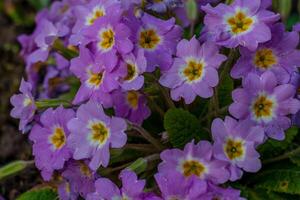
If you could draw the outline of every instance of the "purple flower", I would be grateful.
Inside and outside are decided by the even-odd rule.
[[[32,85],[24,80],[23,78],[20,86],[20,90],[21,94],[17,94],[12,96],[10,100],[11,104],[15,107],[11,110],[10,114],[13,118],[20,119],[19,128],[24,134],[26,125],[32,121],[36,110],[36,107],[33,95],[32,94]]]
[[[179,174],[186,178],[195,177],[201,180],[206,180],[211,181],[215,183],[223,183],[227,181],[229,177],[229,173],[225,168],[226,166],[226,162],[217,160],[213,158],[212,145],[207,141],[201,141],[197,144],[193,144],[195,142],[187,143],[183,151],[179,149],[171,149],[163,151],[160,156],[163,162],[159,164],[158,169],[159,173],[165,174],[171,171],[175,173]]]
[[[179,6],[183,6],[181,5],[183,4],[181,0],[164,0],[156,1],[158,0],[154,0],[150,1],[149,5],[147,5],[147,8],[156,12],[162,13],[167,11],[169,9],[171,10]]]
[[[277,79],[280,83],[289,83],[291,74],[295,71],[298,66],[300,62],[300,51],[296,49],[299,42],[299,36],[297,32],[285,32],[284,30],[285,28],[283,24],[279,23],[272,27],[272,38],[268,43],[260,44],[256,50],[252,52],[245,48],[241,47],[240,50],[241,56],[233,68],[230,75],[234,78],[240,78],[244,77],[251,72],[256,73],[260,75],[266,71],[272,71],[276,75]]]
[[[259,44],[267,41],[271,39],[271,34],[270,29],[268,25],[273,23],[279,19],[279,15],[276,15],[272,12],[266,10],[267,4],[258,0],[249,1],[243,0],[236,0],[230,5],[220,3],[214,8],[209,5],[203,6],[202,8],[206,13],[205,17],[204,22],[207,27],[208,31],[212,36],[214,41],[216,41],[218,45],[221,45],[229,48],[233,48],[239,45],[243,46],[251,50],[255,50]]]
[[[90,26],[94,24],[94,22],[100,18],[113,12],[120,9],[120,3],[116,0],[92,0],[87,4],[76,6],[74,9],[74,13],[76,17],[76,22],[72,30],[73,34],[70,38],[70,42],[75,45],[78,45],[82,39],[83,35],[82,34],[83,30]]]
[[[166,172],[168,173],[158,173],[155,175],[155,179],[159,188],[161,192],[162,198],[170,200],[175,199],[198,200],[200,195],[206,192],[207,186],[206,182],[204,181],[199,181],[196,177],[192,177],[188,179],[185,178],[179,174],[171,171]],[[158,198],[154,196],[154,199],[148,199],[151,200],[158,200]]]
[[[248,172],[257,172],[261,167],[261,163],[259,159],[260,155],[255,149],[256,145],[262,143],[264,139],[264,132],[262,128],[258,126],[254,127],[252,123],[247,120],[238,122],[230,117],[226,117],[224,122],[218,118],[213,121],[212,126],[212,132],[214,143],[213,147],[214,151],[214,155],[216,159],[228,162],[229,164],[230,178],[231,182],[241,178],[242,174],[243,173],[241,169]]]
[[[300,23],[297,23],[297,24],[293,26],[293,31],[300,32]]]
[[[89,101],[89,102],[80,106],[77,111],[76,118],[73,118],[68,124],[68,128],[70,129],[71,133],[68,139],[70,146],[74,151],[73,158],[77,160],[84,159],[91,159],[89,166],[92,170],[97,170],[101,166],[108,166],[110,155],[109,151],[110,147],[115,148],[120,148],[124,146],[126,142],[127,138],[125,132],[126,128],[126,124],[124,120],[120,118],[114,117],[110,117],[105,114],[101,105],[93,101]]]
[[[159,67],[160,69],[165,70],[169,69],[172,63],[172,56],[175,53],[176,45],[180,38],[182,30],[179,26],[175,25],[175,20],[176,19],[172,18],[166,21],[155,17],[145,13],[144,14],[141,20],[134,18],[128,21],[128,25],[134,34],[132,40],[135,40],[135,44],[138,49],[144,49],[146,60],[147,58],[147,72],[151,72],[155,70],[155,67]]]
[[[145,181],[143,180],[138,180],[137,176],[134,172],[127,170],[123,170],[120,174],[120,178],[122,182],[122,188],[120,189],[112,182],[108,179],[106,178],[102,178],[98,179],[95,183],[96,191],[95,193],[92,193],[87,196],[87,200],[95,200],[104,199],[109,200],[126,199],[139,200],[143,200],[139,197],[143,194],[143,190],[145,185]]]
[[[232,95],[234,103],[229,106],[229,111],[235,118],[243,120],[250,120],[255,125],[263,127],[266,135],[274,139],[283,140],[285,136],[283,132],[291,126],[291,121],[288,115],[297,113],[300,108],[300,104],[299,100],[295,99],[296,89],[292,84],[285,84],[279,85],[273,72],[267,71],[260,76],[255,74],[249,74],[243,81],[243,88],[240,88],[233,91]]]
[[[107,70],[107,68],[101,63],[97,63],[94,58],[91,52],[85,47],[80,48],[80,56],[71,60],[71,65],[70,70],[81,80],[81,85],[79,89],[73,102],[74,104],[78,104],[85,101],[90,99],[98,101],[102,103],[106,107],[111,107],[112,103],[111,95],[109,93],[116,89],[120,87],[118,81],[119,77],[123,76],[123,73],[118,69],[111,72]]]
[[[95,171],[91,171],[87,164],[83,161],[76,161],[72,160],[67,163],[65,170],[62,173],[62,177],[68,181],[70,185],[71,190],[79,194],[83,197],[86,197],[87,194],[95,191],[94,184],[94,182],[98,176]]]
[[[71,150],[67,146],[67,138],[69,134],[69,131],[66,126],[68,121],[73,118],[75,114],[73,110],[69,109],[65,109],[61,106],[54,110],[51,108],[47,109],[41,116],[40,120],[40,124],[36,124],[32,129],[30,135],[30,140],[33,141],[33,154],[35,158],[36,167],[42,171],[42,175],[45,180],[49,180],[51,177],[54,170],[58,170],[63,168],[65,163],[71,156]]]
[[[64,180],[61,184],[58,185],[58,191],[59,199],[62,200],[77,200],[78,198],[78,193],[76,191],[72,190],[71,185],[70,187],[70,182]]]
[[[142,75],[145,71],[147,66],[147,62],[145,57],[144,56],[144,52],[143,50],[139,50],[136,54],[137,54],[135,57],[135,55],[131,53],[123,56],[123,61],[121,65],[121,68],[125,68],[126,70],[126,74],[121,81],[122,82],[121,87],[125,90],[137,90],[141,89],[144,83],[144,78]]]
[[[216,199],[216,200],[220,199],[221,200],[245,200],[244,198],[240,197],[240,193],[242,193],[238,190],[230,188],[222,188],[212,184],[209,184],[208,190],[205,194],[200,196],[199,199],[204,200],[212,200]]]
[[[115,91],[113,94],[114,107],[116,116],[120,117],[125,118],[135,123],[140,124],[147,118],[150,116],[151,112],[147,105],[146,97],[142,94],[136,91],[131,90],[133,91]]]
[[[110,15],[106,15],[100,18],[93,23],[93,25],[89,26],[83,34],[84,36],[83,44],[92,43],[92,48],[95,53],[97,59],[102,60],[108,71],[112,71],[116,66],[118,62],[118,53],[122,55],[126,54],[132,51],[133,45],[129,38],[131,35],[130,29],[123,23],[120,22],[121,18],[121,11],[117,9],[113,11]]]
[[[219,50],[215,44],[211,42],[206,42],[201,46],[198,40],[194,37],[189,41],[184,39],[179,42],[177,46],[177,50],[176,57],[172,66],[169,70],[164,73],[160,79],[160,83],[164,86],[171,88],[171,96],[173,100],[179,101],[181,97],[184,98],[185,102],[188,104],[192,103],[196,97],[198,95],[204,98],[212,97],[213,93],[213,89],[218,83],[218,74],[217,70],[222,62],[227,59],[225,56],[218,53]]]

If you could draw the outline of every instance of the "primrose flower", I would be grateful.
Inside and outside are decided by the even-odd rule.
[[[219,187],[215,185],[212,184],[208,184],[208,188],[207,192],[203,195],[200,196],[199,199],[204,200],[241,200],[245,200],[245,198],[240,197],[240,193],[242,193],[238,190],[230,188],[225,188]]]
[[[113,93],[113,99],[115,112],[116,116],[120,117],[125,118],[135,123],[140,124],[147,118],[150,116],[151,112],[147,105],[146,97],[144,95],[137,91],[132,90],[130,91],[118,91],[118,90]]]
[[[89,166],[92,170],[97,170],[101,166],[107,167],[109,161],[110,155],[109,151],[110,147],[115,148],[120,148],[124,146],[127,140],[127,137],[125,133],[126,128],[126,123],[123,119],[115,117],[110,117],[105,114],[101,105],[93,101],[89,101],[88,103],[81,105],[78,109],[76,114],[76,118],[71,119],[68,124],[71,133],[68,139],[69,145],[74,151],[73,157],[75,160],[86,159],[91,159]]]
[[[137,54],[135,57],[135,55],[131,53],[123,56],[123,60],[121,68],[126,68],[126,74],[121,81],[121,87],[125,90],[137,90],[141,89],[144,83],[144,77],[141,75],[146,71],[147,63],[146,59],[144,56],[144,52],[143,50],[139,50],[136,54]]]
[[[266,10],[267,3],[265,3],[260,0],[246,1],[248,0],[235,0],[232,4],[228,5],[220,3],[214,8],[209,5],[203,6],[202,8],[206,13],[204,20],[204,22],[209,33],[219,46],[220,45],[230,48],[236,47],[240,45],[245,47],[252,51],[256,49],[259,43],[262,43],[271,40],[271,33],[269,25],[277,21],[280,16]]]
[[[231,71],[231,77],[236,78],[246,77],[246,75],[252,72],[260,75],[266,71],[272,71],[276,75],[277,79],[280,83],[289,83],[291,75],[296,69],[296,67],[300,66],[300,51],[296,49],[299,42],[299,36],[297,32],[285,32],[285,28],[283,24],[279,23],[272,27],[272,38],[269,42],[259,45],[256,51],[251,52],[246,48],[241,47],[240,50],[241,56]]]
[[[269,137],[279,140],[283,140],[285,136],[283,132],[291,126],[291,121],[288,115],[297,113],[300,108],[300,101],[294,98],[296,91],[295,85],[287,84],[278,85],[278,82],[273,72],[267,71],[260,76],[255,74],[249,74],[243,81],[243,88],[240,88],[233,91],[232,96],[234,101],[229,108],[231,115],[238,119],[245,120],[250,120],[254,125],[258,125],[264,128],[265,134]]]
[[[122,187],[120,190],[117,185],[116,185],[108,179],[104,178],[97,179],[95,183],[96,191],[97,192],[92,193],[87,196],[87,200],[97,200],[102,199],[111,200],[124,199],[141,200],[143,199],[139,197],[143,194],[143,190],[145,185],[145,181],[143,180],[138,180],[138,179],[137,175],[133,172],[128,170],[123,170],[120,174],[120,178],[122,182]]]
[[[84,36],[83,43],[84,45],[92,42],[92,48],[97,60],[102,60],[104,64],[107,68],[107,70],[111,72],[116,66],[118,62],[118,54],[124,55],[130,53],[133,49],[133,44],[129,38],[131,35],[130,29],[123,23],[120,22],[121,18],[121,11],[117,9],[110,14],[102,17],[97,20],[90,26],[84,31],[83,36]]]
[[[32,94],[32,85],[24,80],[23,78],[20,86],[20,90],[21,94],[16,94],[11,97],[10,101],[14,108],[12,109],[10,114],[13,118],[20,119],[19,128],[24,134],[26,125],[32,121],[35,113],[36,109],[34,98]]]
[[[229,162],[230,180],[233,181],[240,179],[243,173],[242,169],[248,172],[257,172],[261,167],[261,163],[259,159],[260,155],[255,149],[256,145],[262,143],[264,139],[264,131],[261,127],[257,126],[255,127],[250,121],[246,121],[238,122],[230,117],[226,117],[224,122],[218,118],[213,121],[212,126],[212,132],[214,143],[213,147],[214,151],[214,155],[216,159]]]
[[[35,157],[35,161],[37,168],[41,170],[42,175],[45,180],[50,180],[51,177],[54,170],[58,170],[63,168],[65,162],[71,158],[71,150],[67,146],[67,138],[70,133],[66,126],[69,120],[73,118],[75,114],[73,110],[69,109],[65,109],[61,106],[54,110],[50,108],[43,112],[40,119],[40,124],[36,124],[32,129],[29,137],[32,142],[33,140],[33,154]]]
[[[162,163],[159,164],[158,169],[159,173],[167,173],[170,171],[181,175],[187,179],[191,177],[196,177],[200,180],[206,180],[210,181],[214,183],[223,183],[227,181],[229,177],[229,172],[225,169],[226,165],[226,162],[216,160],[213,157],[212,145],[207,141],[201,141],[197,144],[194,144],[194,142],[187,143],[183,151],[178,149],[171,149],[163,151],[161,154]]]
[[[76,6],[74,9],[74,13],[76,17],[76,22],[72,30],[73,34],[72,36],[71,34],[70,40],[71,44],[75,45],[79,45],[82,36],[83,30],[90,26],[94,24],[94,22],[100,18],[113,12],[120,9],[120,3],[116,0],[92,0],[87,4]]]
[[[122,75],[123,77],[123,72],[118,69],[111,72],[101,63],[97,63],[92,53],[85,47],[80,48],[80,56],[71,60],[71,65],[70,70],[81,80],[81,85],[73,101],[74,104],[78,104],[85,101],[90,99],[98,101],[102,103],[106,107],[111,107],[112,103],[111,95],[109,93],[116,89],[120,87],[118,80]]]
[[[68,180],[71,191],[75,192],[85,198],[87,194],[95,191],[94,182],[98,176],[95,171],[90,170],[90,169],[87,164],[89,162],[81,161],[76,161],[72,160],[67,163],[67,164],[63,172],[62,173],[62,177],[66,180]]]
[[[70,185],[70,182],[69,182],[65,180],[63,182],[58,185],[58,189],[57,190],[59,197],[60,200],[77,200],[78,198],[78,193],[75,191],[73,191]]]
[[[162,85],[171,88],[171,96],[174,101],[179,101],[181,97],[184,98],[185,102],[188,104],[192,103],[196,97],[198,95],[204,98],[212,97],[213,93],[213,89],[218,83],[218,74],[217,70],[223,61],[226,60],[226,56],[219,54],[219,50],[215,44],[211,42],[206,42],[201,46],[199,42],[194,36],[190,41],[184,39],[179,42],[177,46],[177,50],[176,57],[172,66],[169,70],[163,73],[159,81]]]
[[[152,0],[151,3],[150,2],[148,6],[147,4],[147,8],[156,12],[163,13],[161,12],[165,12],[169,9],[171,10],[179,6],[183,6],[182,0],[159,0],[161,1]]]
[[[205,181],[199,181],[196,177],[192,177],[188,179],[185,178],[179,174],[171,171],[170,171],[166,173],[158,173],[154,175],[157,184],[161,192],[162,198],[163,199],[171,200],[175,199],[198,200],[200,195],[204,194],[205,193],[207,189],[207,185]],[[153,200],[160,200],[156,197],[155,196]],[[149,199],[146,198],[146,200],[152,200],[151,198]]]
[[[182,30],[179,26],[175,25],[175,20],[176,19],[172,18],[166,21],[155,17],[148,14],[144,13],[143,17],[139,20],[135,19],[128,20],[128,25],[131,29],[133,33],[137,33],[132,37],[135,42],[136,48],[144,50],[147,61],[147,67],[146,71],[151,72],[155,70],[155,67],[159,67],[161,70],[165,70],[169,69],[172,63],[172,57],[175,53],[176,45],[180,38]]]

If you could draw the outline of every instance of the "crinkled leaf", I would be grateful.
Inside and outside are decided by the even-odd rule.
[[[186,111],[182,109],[170,109],[165,115],[164,122],[164,126],[168,134],[169,139],[172,145],[175,147],[181,148],[182,147],[193,139],[199,140],[208,139],[209,137],[202,129],[200,123],[196,117],[187,111]]]
[[[298,133],[298,129],[297,127],[293,127],[289,129],[285,132],[286,134],[286,136],[284,141],[278,141],[271,139],[270,139],[259,147],[258,149],[260,153],[263,158],[269,158],[280,154],[290,147],[293,141]]]
[[[20,195],[17,199],[18,200],[57,200],[58,198],[57,193],[51,188],[45,188],[41,189],[36,189],[28,191]]]

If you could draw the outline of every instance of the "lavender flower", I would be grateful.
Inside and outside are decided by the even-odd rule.
[[[230,117],[226,117],[224,122],[218,118],[213,121],[212,126],[212,131],[214,143],[213,147],[214,149],[214,155],[216,159],[229,162],[230,180],[233,181],[240,179],[243,173],[242,169],[248,172],[257,172],[261,168],[261,164],[259,158],[259,153],[255,149],[256,145],[262,143],[264,139],[264,132],[262,128],[253,126],[252,122],[246,121],[238,122]]]
[[[242,120],[250,120],[254,125],[258,125],[264,128],[265,134],[269,137],[279,140],[283,140],[285,136],[283,132],[291,126],[291,121],[287,115],[294,114],[298,112],[300,108],[300,101],[294,98],[296,90],[293,85],[289,84],[278,85],[275,75],[271,72],[267,71],[260,76],[255,74],[249,74],[243,81],[243,88],[240,88],[233,91],[232,95],[234,102],[229,108],[229,112],[235,117]]]
[[[105,114],[101,105],[93,101],[89,101],[89,102],[80,106],[77,111],[76,118],[71,119],[68,124],[68,128],[70,129],[71,133],[68,138],[69,146],[74,150],[73,158],[77,160],[84,159],[91,159],[89,166],[92,170],[97,170],[101,166],[107,167],[109,161],[110,155],[109,151],[110,147],[115,148],[120,148],[125,145],[127,138],[125,132],[126,128],[126,124],[124,120],[120,118],[114,117],[109,117]]]
[[[107,68],[101,63],[97,63],[94,58],[93,54],[85,47],[80,48],[80,56],[71,60],[71,65],[70,70],[81,80],[81,85],[79,89],[73,102],[74,104],[78,104],[85,101],[90,99],[98,101],[102,103],[106,107],[111,107],[112,103],[111,95],[109,93],[116,89],[120,87],[120,83],[118,81],[119,77],[123,76],[123,72],[117,69],[111,72],[107,70]]]
[[[97,20],[90,26],[87,29],[83,34],[84,35],[84,39],[82,43],[85,44],[92,43],[92,49],[95,54],[97,59],[102,60],[104,65],[106,66],[107,70],[111,72],[116,66],[118,62],[118,53],[122,55],[126,54],[132,51],[133,45],[129,38],[131,35],[130,29],[123,23],[120,22],[122,12],[119,10],[114,10],[110,15],[106,15]]]
[[[120,117],[125,118],[135,123],[140,124],[147,118],[150,116],[151,112],[147,105],[146,97],[142,94],[136,91],[130,90],[132,91],[116,91],[113,93],[113,97],[115,112],[116,116]]]
[[[160,83],[164,86],[171,88],[171,96],[173,100],[179,101],[182,96],[187,104],[189,104],[193,102],[197,95],[206,98],[213,96],[213,89],[218,83],[218,74],[217,70],[222,62],[227,58],[223,55],[219,54],[217,46],[210,42],[206,42],[201,46],[194,36],[190,41],[182,40],[178,43],[176,57],[172,66],[169,70],[164,73],[160,79]]]
[[[40,120],[40,124],[36,124],[32,129],[30,135],[30,140],[33,141],[33,154],[35,157],[35,161],[37,168],[41,170],[42,175],[45,180],[49,180],[51,177],[54,170],[58,170],[63,168],[65,163],[71,156],[71,150],[67,146],[67,138],[69,134],[69,131],[66,126],[67,122],[74,117],[75,114],[73,110],[69,109],[65,109],[61,106],[54,110],[51,108],[47,109],[41,116]]]
[[[122,182],[122,188],[120,189],[113,183],[108,179],[104,178],[100,178],[95,182],[96,192],[92,193],[87,196],[87,200],[92,200],[105,199],[109,200],[122,199],[126,199],[143,200],[139,197],[143,194],[143,190],[145,185],[145,181],[143,180],[138,180],[136,175],[133,171],[123,170],[120,174],[120,178]]]
[[[132,38],[135,42],[136,48],[140,49],[144,49],[146,60],[147,58],[147,67],[146,71],[151,72],[155,70],[155,67],[158,67],[162,70],[166,70],[171,67],[172,61],[172,56],[175,52],[176,47],[176,43],[179,41],[181,33],[181,28],[175,24],[175,20],[176,19],[172,18],[166,21],[160,19],[145,13],[144,14],[141,20],[133,19],[129,20],[127,24],[132,29],[132,33],[136,33]]]
[[[280,83],[289,83],[292,72],[294,72],[298,66],[300,62],[300,51],[296,49],[299,42],[299,36],[297,32],[285,32],[283,24],[279,23],[272,27],[272,38],[269,42],[259,45],[256,51],[252,52],[245,48],[241,47],[240,50],[241,56],[234,67],[231,72],[231,76],[234,78],[239,78],[244,77],[251,72],[256,73],[260,75],[266,71],[271,71],[275,74],[277,78]]]
[[[193,144],[195,142],[187,143],[183,151],[178,149],[174,149],[166,150],[161,153],[161,158],[163,162],[159,164],[158,169],[159,173],[163,174],[167,173],[171,171],[175,173],[179,174],[186,178],[195,177],[201,180],[207,180],[211,181],[215,183],[223,183],[227,181],[229,177],[229,172],[225,169],[226,163],[222,161],[219,161],[213,158],[212,145],[207,141],[201,141],[197,144]]]
[[[212,35],[213,40],[217,42],[217,44],[230,48],[236,47],[240,45],[245,47],[253,51],[257,48],[258,44],[271,40],[271,32],[268,26],[278,20],[280,16],[266,10],[264,2],[263,5],[260,0],[249,1],[243,0],[236,0],[230,5],[220,3],[214,8],[209,5],[203,6],[202,8],[206,13],[205,17],[204,22],[207,27],[209,34]]]
[[[70,182],[64,180],[61,184],[58,185],[58,191],[59,199],[64,200],[77,200],[78,198],[78,193],[72,190],[71,185],[70,187]]]
[[[11,110],[11,116],[17,119],[20,119],[19,127],[19,131],[20,130],[24,133],[26,129],[25,130],[26,125],[32,121],[36,110],[36,107],[33,95],[32,94],[32,85],[24,80],[23,78],[20,86],[20,90],[21,94],[17,94],[12,96],[10,100],[11,104],[15,107]]]
[[[169,199],[167,200],[178,199],[184,199],[195,200],[199,199],[199,196],[205,193],[207,188],[207,185],[205,181],[199,181],[196,177],[192,177],[188,179],[185,178],[179,174],[171,171],[166,172],[168,173],[160,173],[160,172],[155,175],[155,179],[158,185],[162,195],[163,199]],[[155,200],[158,200],[157,197],[154,197]],[[151,200],[153,199],[148,199]]]
[[[238,190],[230,188],[222,188],[212,184],[209,184],[208,186],[208,190],[205,194],[200,196],[199,199],[204,200],[212,200],[216,199],[227,200],[245,200],[244,198],[240,197],[240,193],[242,193]]]

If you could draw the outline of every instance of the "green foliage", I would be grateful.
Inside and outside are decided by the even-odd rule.
[[[294,155],[289,156],[290,161],[294,164],[300,167],[300,155],[298,154]]]
[[[44,8],[49,6],[51,1],[52,0],[28,0],[28,1],[36,10],[40,10]]]
[[[127,169],[134,171],[137,174],[139,174],[145,171],[147,167],[147,160],[144,158],[139,158],[131,164],[130,165]]]
[[[58,198],[57,194],[53,189],[49,188],[44,188],[40,189],[36,189],[28,191],[20,195],[16,200],[57,200]]]
[[[218,95],[220,106],[220,107],[224,107],[227,106],[232,103],[231,92],[233,91],[234,87],[234,82],[230,75],[226,75],[223,80],[220,84],[218,88]]]
[[[165,115],[164,122],[164,126],[168,134],[171,144],[175,147],[181,148],[182,147],[187,143],[193,139],[200,140],[204,140],[209,138],[209,137],[202,129],[200,123],[196,117],[187,111],[186,111],[182,109],[170,109]]]
[[[282,153],[291,146],[292,141],[293,141],[298,133],[298,129],[297,127],[293,127],[284,132],[286,133],[286,137],[284,141],[278,141],[271,139],[270,139],[266,142],[260,146],[259,146],[258,150],[262,157],[265,158],[269,158],[278,155]]]
[[[14,175],[19,172],[25,169],[26,169],[26,167],[31,163],[24,161],[15,161],[13,162],[12,162],[0,168],[0,180],[1,180],[7,177]]]
[[[194,21],[197,19],[197,15],[198,11],[197,4],[195,0],[187,0],[185,3],[186,13],[189,20]]]
[[[294,168],[288,168],[276,169],[266,170],[262,172],[257,175],[253,182],[255,182],[255,187],[260,188],[262,188],[271,191],[283,193],[294,194],[300,194],[300,170],[299,166],[298,168],[292,167]]]
[[[299,196],[290,195],[286,194],[280,194],[270,191],[258,188],[259,189],[255,189],[243,187],[244,188],[238,188],[241,189],[241,196],[246,198],[248,200],[295,200],[299,198]]]

